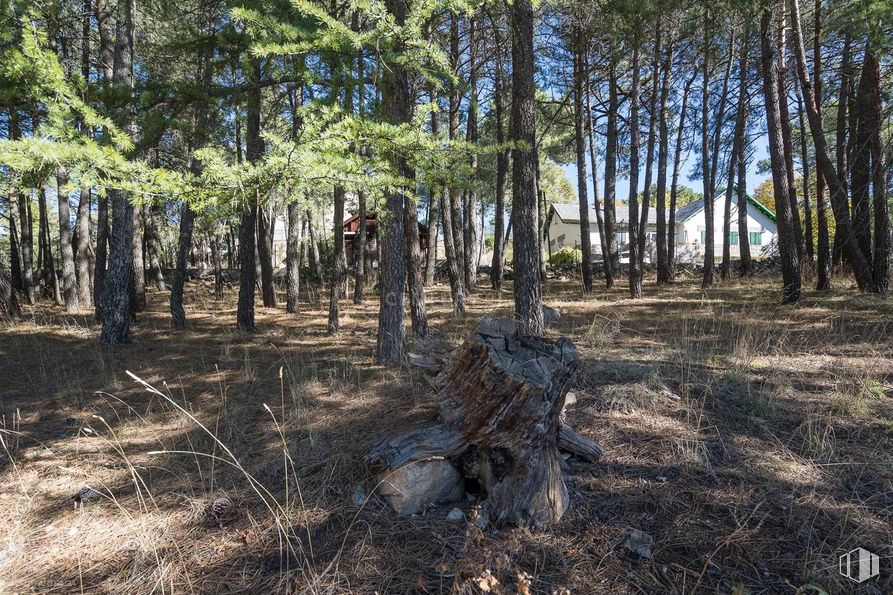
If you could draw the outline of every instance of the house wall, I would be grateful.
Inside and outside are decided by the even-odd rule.
[[[549,249],[548,254],[553,254],[565,247],[580,249],[581,239],[579,222],[564,222],[557,214],[553,214],[548,229]],[[590,234],[591,248],[593,256],[601,257],[601,241],[596,222],[592,221],[590,225]],[[620,246],[627,244],[628,240],[627,223],[623,222],[619,224],[620,229],[614,231]],[[650,240],[656,237],[656,224],[648,224],[646,232]]]
[[[698,261],[703,259],[703,235],[706,231],[706,218],[703,208],[686,221],[677,224],[675,241],[678,261]],[[777,230],[775,223],[761,211],[749,204],[748,213],[748,230],[752,256],[759,256],[762,248],[768,246],[776,238]],[[723,226],[725,199],[724,194],[714,201],[714,248],[717,258],[721,258],[723,246]],[[733,240],[738,235],[738,215],[737,202],[733,199],[731,214],[731,232]],[[738,242],[730,244],[730,255],[734,258],[739,256],[740,238]],[[756,243],[757,235],[761,243]]]

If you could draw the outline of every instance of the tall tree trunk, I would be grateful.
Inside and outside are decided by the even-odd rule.
[[[679,171],[682,160],[682,151],[683,133],[685,129],[685,115],[688,110],[688,97],[698,73],[696,69],[686,82],[682,92],[682,104],[679,111],[679,123],[676,129],[676,147],[673,154],[673,174],[670,180],[670,215],[667,222],[667,273],[671,282],[676,275],[676,202],[679,192]]]
[[[652,79],[651,94],[649,106],[649,128],[646,153],[645,175],[638,234],[638,253],[640,274],[644,274],[644,263],[647,235],[647,224],[651,198],[651,188],[653,176],[654,156],[656,145],[656,134],[659,117],[658,113],[661,63],[661,23],[659,17],[655,35],[654,56],[652,67]]]
[[[115,189],[109,191],[112,225],[109,259],[102,296],[103,321],[100,339],[100,344],[123,344],[129,342],[129,330],[131,319],[131,280],[134,274],[133,267],[133,230],[134,216],[128,193]],[[128,104],[132,104],[133,68],[133,50],[135,10],[135,0],[119,0],[112,83],[118,91],[127,90]],[[130,130],[134,129],[133,111],[126,106],[117,110],[119,122],[130,118]]]
[[[889,286],[891,245],[889,211],[887,198],[886,167],[884,160],[884,149],[881,136],[883,123],[880,62],[876,51],[870,41],[866,48],[859,88],[865,92],[864,110],[861,114],[860,130],[864,128],[871,165],[871,175],[873,194],[874,235],[873,254],[872,260],[874,279],[880,293],[886,293]]]
[[[362,303],[366,280],[367,227],[366,222],[367,214],[366,195],[361,189],[357,191],[358,204],[358,228],[355,238],[354,247],[356,262],[354,293],[353,300],[356,305]],[[364,76],[365,66],[362,48],[357,55],[358,84],[357,88],[358,106],[358,114],[361,119],[365,112],[365,89]],[[433,283],[433,268],[432,266],[431,275]]]
[[[793,148],[793,141],[788,103],[786,54],[787,46],[785,33],[786,27],[785,11],[781,9],[778,16],[779,21],[776,33],[778,46],[777,53],[777,67],[779,102],[779,119],[783,142],[785,173],[787,177],[788,195],[791,205],[791,222],[797,248],[798,257],[802,267],[805,256],[804,238],[799,210],[799,203],[796,190],[796,181],[794,169]]]
[[[709,53],[710,49],[710,21],[708,9],[705,5],[704,14],[704,41],[702,71],[702,82],[701,129],[702,135],[701,152],[705,227],[704,258],[704,267],[702,287],[711,287],[714,282],[714,189],[711,184],[711,172],[709,152],[709,145],[710,95],[709,91],[710,83]],[[721,126],[720,121],[716,121],[716,126]]]
[[[388,189],[385,195],[385,205],[386,219],[380,216],[377,222],[381,259],[379,324],[377,342],[377,364],[394,367],[400,365],[403,359],[405,331],[403,302],[405,277],[404,246],[405,207],[407,188]],[[401,124],[411,121],[411,94],[409,76],[404,64],[398,62],[385,69],[382,79],[382,111],[386,120],[393,124]],[[398,27],[403,27],[408,11],[407,0],[386,0],[386,8],[394,18]],[[393,156],[393,165],[398,174],[407,175],[406,159],[401,156]],[[395,48],[398,53],[402,49],[402,41],[398,41]]]
[[[42,273],[47,297],[52,297],[56,305],[63,306],[63,300],[52,249],[52,243],[50,237],[50,228],[47,204],[45,183],[40,181],[38,191],[39,221],[39,241],[43,257],[42,262]]]
[[[250,332],[255,331],[255,314],[254,310],[256,277],[255,260],[256,245],[255,241],[259,202],[259,189],[249,188],[243,197],[245,203],[242,208],[239,232],[240,254],[240,279],[237,309],[237,325],[240,330]],[[249,163],[253,163],[261,159],[264,151],[264,145],[261,135],[261,90],[255,83],[249,86],[246,99],[246,157]],[[256,59],[251,67],[250,82],[257,83],[260,79],[260,63]]]
[[[93,299],[96,319],[102,321],[104,308],[102,302],[108,263],[109,237],[109,212],[110,196],[99,194],[97,198],[97,226],[93,283],[94,294]],[[113,84],[114,72],[114,45],[113,22],[109,0],[96,0],[96,14],[99,37],[99,55],[103,76],[103,92],[105,97],[111,97],[110,89]],[[107,109],[111,110],[114,106],[106,105]]]
[[[12,284],[12,280],[4,268],[0,265],[0,320],[5,319],[11,319],[20,317],[21,313],[15,289]]]
[[[748,80],[748,59],[750,50],[751,26],[748,22],[742,42],[739,60],[739,83],[732,156],[730,160],[729,175],[726,194],[726,210],[724,216],[723,280],[728,279],[731,273],[730,239],[731,231],[730,215],[732,187],[735,181],[734,172],[736,167],[738,172],[737,205],[737,220],[740,272],[741,277],[750,275],[752,270],[747,221],[746,171],[747,127],[749,111]]]
[[[454,311],[463,316],[465,312],[463,277],[459,261],[462,257],[457,252],[454,235],[455,231],[455,226],[452,221],[453,213],[450,202],[451,197],[449,188],[444,184],[438,188],[432,188],[432,195],[438,192],[442,226],[444,238],[445,255]],[[431,117],[431,133],[434,138],[439,138],[441,125],[439,112],[432,112]],[[437,97],[432,87],[430,91],[432,100],[437,102]]]
[[[639,227],[639,198],[638,194],[639,172],[639,105],[640,49],[640,26],[638,21],[635,25],[632,62],[632,78],[630,94],[630,112],[629,127],[630,131],[629,186],[628,224],[629,250],[628,280],[630,297],[634,299],[642,298],[642,276],[638,237]]]
[[[470,291],[465,274],[465,253],[461,193],[458,188],[450,187],[449,199],[453,229],[454,252],[459,259],[459,267],[463,277],[463,290],[466,294]],[[454,142],[459,140],[461,93],[458,83],[452,79],[449,86],[448,129],[449,139]],[[450,47],[449,56],[451,72],[460,77],[459,16],[452,12],[450,26]]]
[[[797,302],[800,297],[801,281],[796,239],[794,232],[787,184],[788,180],[785,170],[785,159],[779,107],[779,80],[775,55],[775,47],[771,41],[771,33],[772,13],[768,8],[763,11],[761,18],[761,51],[765,105],[769,136],[769,147],[778,229],[778,242],[783,280],[782,303],[788,304]]]
[[[66,312],[75,313],[80,310],[78,289],[71,233],[71,219],[69,199],[69,191],[62,189],[68,182],[68,173],[64,166],[58,166],[56,175],[59,228],[59,235],[60,255],[62,267],[62,286],[65,308]]]
[[[149,277],[152,283],[158,291],[164,291],[167,289],[162,270],[161,261],[161,241],[159,233],[159,220],[162,218],[164,206],[161,202],[155,201],[144,209],[144,219],[146,223],[146,252],[149,262]]]
[[[748,203],[746,190],[747,168],[747,124],[750,110],[748,88],[748,65],[750,50],[750,41],[752,34],[751,25],[748,21],[739,59],[739,93],[735,126],[734,139],[736,150],[735,154],[737,161],[737,222],[740,266],[739,275],[743,277],[750,276],[753,270],[748,229]]]
[[[317,284],[320,291],[325,291],[325,282],[322,264],[320,256],[319,245],[315,224],[313,220],[313,215],[311,210],[307,209],[305,213],[308,227],[308,233],[310,248],[310,254],[313,260],[314,271],[317,279]]]
[[[825,185],[821,170],[816,167],[816,204],[817,226],[817,267],[816,290],[823,291],[830,289],[829,236],[827,208],[827,203],[825,195]],[[820,124],[822,120],[822,46],[821,41],[822,23],[821,19],[822,5],[822,0],[815,0],[814,10],[813,65],[813,85],[816,110]],[[838,168],[843,171],[842,163],[838,162]]]
[[[476,284],[477,269],[479,262],[477,246],[477,233],[476,216],[478,205],[477,195],[474,186],[478,178],[478,159],[477,152],[472,152],[469,165],[471,170],[471,187],[464,192],[463,242],[465,251],[463,261],[463,268],[465,276],[465,286],[468,291],[474,291]],[[478,102],[477,75],[478,67],[476,34],[477,30],[477,16],[473,14],[469,18],[469,78],[468,82],[469,90],[466,138],[471,145],[477,144],[478,130]]]
[[[335,186],[334,191],[334,212],[333,219],[334,227],[332,280],[330,288],[328,320],[327,331],[330,336],[337,333],[339,329],[339,300],[341,296],[341,284],[347,273],[343,266],[344,258],[344,235],[343,228],[345,201],[345,189],[341,186]]]
[[[137,207],[131,207],[131,214],[133,221],[132,231],[133,235],[131,246],[131,258],[133,259],[131,283],[131,309],[134,314],[140,312],[145,311],[146,307],[145,282],[145,265],[143,239],[143,230],[144,224],[142,214],[142,209]]]
[[[274,231],[273,227],[275,220],[275,212],[266,204],[258,204],[257,234],[257,256],[260,262],[262,304],[268,308],[275,308],[277,303],[273,276],[272,240]]]
[[[667,116],[667,105],[669,96],[674,52],[674,40],[671,39],[667,49],[663,72],[658,114],[659,124],[658,168],[656,192],[657,196],[656,213],[657,220],[656,227],[657,284],[664,284],[670,281],[668,262],[668,246],[666,205],[667,167],[669,148],[669,130]]]
[[[852,79],[851,53],[852,41],[851,33],[847,32],[845,36],[843,48],[841,53],[840,84],[836,117],[836,129],[835,146],[837,173],[847,195],[847,200],[844,206],[849,214],[849,203],[847,186],[849,178],[848,141],[848,110],[850,106],[853,86]],[[835,267],[841,266],[844,243],[843,238],[843,229],[835,223],[835,231],[832,257],[832,261]],[[836,220],[837,212],[833,204],[833,195],[832,197],[832,210]],[[820,175],[822,170],[817,164],[817,170]],[[820,98],[817,93],[814,96],[818,102]],[[829,193],[833,192],[829,187]]]
[[[870,141],[872,133],[871,127],[866,120],[873,84],[870,78],[870,72],[864,67],[871,59],[866,51],[865,58],[855,97],[854,127],[852,133],[854,139],[850,162],[852,207],[852,221],[859,246],[863,254],[868,258],[872,253],[871,220],[871,158]]]
[[[591,106],[591,91],[588,76],[585,81],[586,87],[586,108],[588,144],[593,186],[593,199],[597,226],[600,242],[603,270],[606,282],[613,283],[613,271],[611,265],[611,261],[608,257],[609,252],[602,207],[598,189],[598,171],[595,150],[594,118]]]
[[[605,182],[604,229],[608,253],[604,257],[606,264],[606,286],[610,288],[614,287],[614,276],[619,274],[619,255],[616,232],[616,186],[618,139],[618,121],[619,103],[617,89],[617,58],[615,54],[615,49],[612,45],[610,52],[609,75],[609,101],[607,119],[605,163]]]
[[[12,290],[17,291],[23,291],[24,287],[23,282],[19,246],[20,245],[17,221],[18,207],[18,203],[20,199],[18,192],[14,190],[9,195],[9,200],[8,221],[10,236],[10,281]]]
[[[867,257],[859,247],[846,205],[847,199],[846,189],[832,163],[829,154],[827,144],[815,104],[809,72],[806,67],[806,60],[802,37],[799,4],[799,0],[791,0],[792,14],[792,29],[798,74],[813,138],[818,165],[831,193],[831,200],[837,226],[843,230],[845,254],[851,266],[858,285],[863,291],[878,292],[878,287],[876,283]]]
[[[353,302],[360,305],[363,301],[363,296],[366,280],[367,227],[366,223],[367,215],[366,194],[360,189],[357,194],[358,198],[358,229],[355,238],[354,248],[355,252],[356,266],[354,291]],[[431,270],[432,280],[434,267],[432,264]]]
[[[91,237],[90,220],[91,194],[89,188],[81,186],[79,196],[79,202],[76,216],[77,244],[76,264],[77,270],[78,296],[79,304],[81,309],[88,309],[93,307],[93,295],[92,278],[90,269],[91,261]]]
[[[499,147],[496,157],[496,179],[494,217],[494,240],[493,255],[491,263],[491,287],[495,290],[501,290],[504,271],[504,253],[503,246],[505,239],[505,190],[508,171],[508,150],[502,147],[505,143],[504,118],[504,102],[502,52],[501,37],[498,31],[494,31],[497,46],[496,63],[496,72],[494,76],[494,114],[496,130],[496,140]]]
[[[429,187],[429,195],[427,205],[427,212],[426,223],[429,233],[428,243],[424,255],[425,264],[423,281],[425,288],[433,285],[435,277],[437,256],[438,228],[440,219],[439,212],[439,201],[436,195],[436,189],[433,185]]]
[[[796,94],[798,123],[799,127],[802,177],[801,177],[803,197],[804,219],[804,242],[806,266],[811,271],[814,266],[814,234],[811,202],[810,197],[810,167],[808,150],[807,135],[802,103],[802,97],[798,90]]]
[[[584,133],[584,79],[587,75],[585,68],[585,41],[582,26],[576,23],[572,34],[573,44],[573,68],[574,120],[577,175],[577,186],[579,205],[579,211],[582,260],[582,278],[584,291],[589,293],[592,289],[592,272],[591,267],[592,257],[586,163]]]
[[[299,313],[300,275],[300,255],[301,233],[300,206],[297,201],[292,201],[287,206],[287,223],[286,262],[286,313]]]
[[[187,260],[191,249],[196,214],[187,201],[184,201],[180,217],[175,268],[169,299],[169,306],[171,314],[171,324],[174,329],[183,330],[187,324],[183,302],[183,293],[185,285]],[[203,173],[203,163],[195,157],[195,152],[204,147],[207,137],[209,103],[201,100],[196,106],[194,116],[193,144],[190,159],[190,171],[198,179]],[[204,86],[210,86],[212,75],[210,50],[206,49],[202,57],[201,78]],[[228,252],[229,268],[233,269],[232,248]],[[237,158],[239,157],[241,138],[237,144]],[[236,120],[238,123],[238,114],[236,110]]]
[[[404,240],[406,273],[409,296],[410,311],[413,336],[419,338],[426,336],[428,332],[427,317],[422,272],[422,264],[424,257],[421,251],[420,245],[417,206],[413,198],[407,193],[405,197],[404,212]]]
[[[36,301],[33,256],[33,232],[32,201],[31,196],[25,193],[19,195],[18,206],[19,211],[20,239],[22,266],[22,283],[27,303],[32,306]],[[11,140],[17,140],[21,136],[18,111],[11,108],[10,113],[9,127]]]
[[[513,99],[512,106],[511,139],[517,144],[513,150],[513,188],[512,219],[515,236],[513,253],[515,316],[520,322],[522,334],[540,336],[544,334],[544,326],[539,273],[537,206],[535,135],[534,31],[532,0],[515,0],[510,9],[510,29],[512,33],[512,81]]]

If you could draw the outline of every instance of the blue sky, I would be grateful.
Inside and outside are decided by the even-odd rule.
[[[768,159],[768,138],[765,134],[751,141],[754,153],[748,166],[747,177],[747,189],[750,195],[761,182],[770,177],[769,174],[757,174],[757,164],[759,160]],[[681,171],[679,184],[690,187],[697,193],[703,193],[703,185],[701,179],[689,180],[689,175],[693,173],[693,168],[697,168],[697,156],[690,152],[682,157]],[[626,201],[629,195],[629,179],[617,177],[617,198]],[[563,166],[565,176],[575,188],[577,183],[576,164],[567,164]],[[603,170],[599,171],[599,181],[600,195],[603,195],[604,183]],[[640,175],[640,192],[644,185],[644,163]],[[717,185],[721,188],[725,188],[725,177],[721,176],[717,181]],[[591,203],[592,197],[592,189],[591,178],[588,178],[588,190]],[[672,144],[671,146],[670,164],[668,168],[668,178],[672,172]],[[643,160],[644,158],[645,147],[643,142]],[[656,169],[653,176],[656,183]],[[587,157],[587,168],[589,163]]]

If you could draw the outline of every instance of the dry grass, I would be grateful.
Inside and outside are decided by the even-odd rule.
[[[802,592],[849,592],[852,586],[837,574],[837,556],[860,545],[882,555],[881,577],[859,588],[862,593],[893,592],[893,458],[893,356],[888,302],[846,289],[827,295],[808,294],[797,308],[777,307],[775,286],[764,280],[703,291],[688,281],[666,289],[647,288],[648,298],[630,303],[622,288],[583,297],[575,282],[549,284],[547,302],[563,314],[553,333],[571,336],[585,359],[569,421],[607,449],[597,466],[570,459],[572,509],[549,531],[485,533],[445,518],[449,507],[400,520],[378,498],[360,458],[377,438],[432,414],[431,391],[409,370],[392,371],[372,366],[377,303],[343,304],[343,331],[335,338],[326,337],[323,306],[308,306],[297,316],[260,308],[255,336],[234,331],[234,296],[219,304],[202,285],[189,286],[189,331],[174,334],[167,327],[166,296],[157,293],[135,327],[131,346],[100,350],[94,323],[43,306],[29,311],[25,322],[0,326],[0,592],[216,593],[220,592],[399,593],[485,592],[584,593]],[[510,313],[512,294],[481,290],[469,300],[471,314],[463,320],[449,314],[448,293],[442,285],[428,292],[431,325],[444,339],[456,341],[485,313]],[[655,538],[654,560],[635,560],[613,546],[627,526],[646,531]]]

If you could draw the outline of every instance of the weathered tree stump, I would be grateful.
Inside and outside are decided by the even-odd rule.
[[[593,461],[600,456],[601,450],[595,443],[573,432],[562,420],[565,397],[579,365],[579,356],[572,342],[564,338],[555,340],[520,335],[515,321],[486,317],[459,348],[451,349],[442,342],[428,340],[416,347],[423,353],[410,356],[411,363],[434,375],[432,384],[438,391],[440,422],[425,425],[400,436],[383,440],[367,455],[367,461],[383,467],[382,482],[399,475],[401,468],[416,461],[446,459],[455,464],[465,478],[476,480],[486,494],[481,510],[481,524],[531,526],[547,525],[560,519],[568,505],[568,492],[562,477],[560,449]]]

